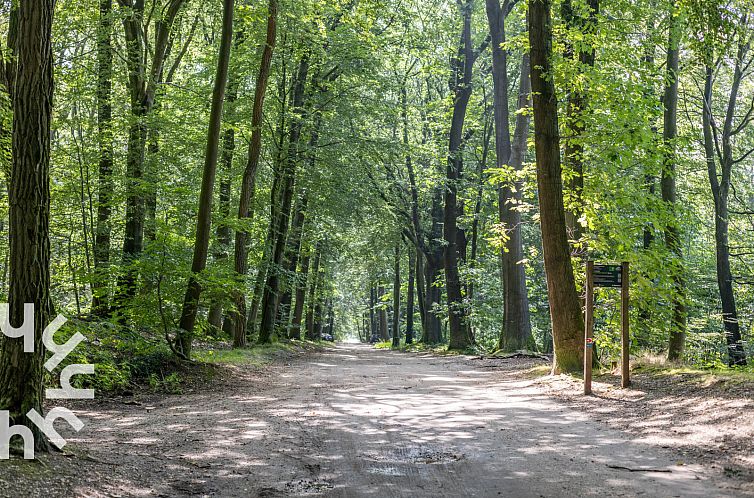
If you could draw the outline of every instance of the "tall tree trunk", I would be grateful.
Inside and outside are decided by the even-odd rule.
[[[19,424],[27,426],[35,437],[35,448],[41,451],[49,449],[47,441],[41,432],[25,415],[32,409],[42,414],[44,348],[42,338],[43,332],[50,320],[52,309],[50,294],[50,252],[49,229],[50,207],[50,145],[53,87],[53,59],[51,42],[54,0],[39,0],[32,2],[20,2],[18,9],[17,65],[15,71],[13,106],[12,166],[9,195],[10,279],[8,324],[15,327],[23,327],[25,320],[25,303],[33,304],[34,353],[24,352],[24,339],[5,339],[0,350],[0,410],[8,411],[11,425]]]
[[[406,344],[412,344],[414,339],[414,304],[416,260],[416,252],[414,248],[409,247],[408,252],[408,284],[406,310],[406,325],[405,340]]]
[[[666,70],[666,84],[663,97],[664,113],[663,141],[667,150],[661,180],[661,193],[670,215],[664,229],[666,246],[676,260],[671,266],[671,277],[673,281],[672,311],[673,313],[669,338],[668,360],[679,360],[682,356],[685,347],[686,327],[686,297],[683,258],[680,236],[680,228],[677,216],[676,195],[676,163],[675,142],[677,135],[678,75],[679,67],[679,49],[682,26],[673,5],[669,17],[669,28]]]
[[[705,151],[709,180],[714,202],[716,265],[718,287],[721,299],[724,327],[728,352],[728,362],[730,366],[747,365],[746,352],[743,345],[737,311],[730,260],[729,231],[729,198],[733,165],[737,162],[733,159],[732,137],[742,129],[741,124],[734,130],[734,121],[739,90],[744,75],[743,60],[750,47],[748,41],[739,43],[734,72],[727,104],[727,110],[722,130],[715,130],[713,126],[713,88],[716,72],[709,61],[707,65],[704,92],[703,127]],[[747,16],[744,15],[740,26],[747,26]],[[716,155],[721,164],[718,172]]]
[[[272,252],[276,239],[275,228],[276,224],[275,222],[279,208],[280,201],[279,196],[280,175],[274,172],[273,184],[271,189],[270,210],[270,220],[264,244],[262,258],[258,266],[253,291],[251,308],[248,314],[246,327],[247,331],[245,337],[253,337],[258,333],[259,313],[265,291],[264,286],[266,282],[269,269],[271,262]],[[282,160],[275,162],[279,166],[282,162]]]
[[[252,114],[252,133],[247,162],[243,177],[239,202],[238,219],[244,223],[250,216],[257,170],[261,153],[264,101],[268,84],[272,59],[277,37],[277,12],[278,4],[277,0],[269,0],[266,39],[255,89],[255,95]],[[248,271],[248,232],[242,228],[236,231],[235,244],[235,256],[234,267],[240,288],[235,295],[235,309],[232,313],[234,346],[241,347],[246,344],[247,331],[245,285],[246,275]]]
[[[401,289],[400,266],[400,246],[398,243],[395,248],[394,265],[393,298],[393,310],[392,333],[392,347],[396,348],[400,346],[400,299]]]
[[[635,338],[638,347],[647,348],[649,344],[648,340],[652,332],[651,318],[652,314],[651,305],[645,301],[638,304],[638,328]],[[655,44],[653,38],[655,27],[654,19],[650,19],[647,28],[647,33],[642,61],[648,74],[653,75],[655,70]],[[642,238],[642,246],[645,255],[649,255],[655,238],[653,222],[649,221],[645,223]],[[654,200],[656,193],[656,178],[651,164],[646,164],[644,178],[645,186],[649,198]],[[644,93],[650,97],[655,93],[653,77],[647,85]],[[652,285],[651,277],[644,271],[642,277]],[[657,126],[653,124],[651,130],[653,135],[657,134]]]
[[[301,260],[302,260],[300,273],[296,274],[294,282],[295,292],[295,303],[288,336],[291,339],[299,340],[302,338],[301,327],[305,302],[305,299],[311,256],[309,252],[303,245],[301,249],[302,255]]]
[[[281,282],[281,288],[282,294],[278,308],[278,318],[280,330],[288,331],[289,322],[292,312],[291,308],[293,292],[296,287],[298,263],[301,250],[302,240],[302,236],[306,215],[308,200],[307,192],[303,192],[301,199],[296,204],[295,213],[290,230],[291,233],[286,244],[285,255],[283,259],[285,266],[285,275]]]
[[[415,252],[415,275],[417,300],[422,328],[422,334],[421,341],[424,342],[424,335],[426,332],[426,312],[425,305],[426,303],[425,299],[426,287],[424,269],[424,253],[418,249]]]
[[[524,259],[521,229],[521,214],[518,207],[522,201],[522,183],[519,179],[512,185],[501,186],[498,190],[498,202],[499,218],[508,236],[501,256],[503,280],[503,302],[504,308],[503,327],[498,346],[501,350],[510,351],[527,348],[532,340],[527,288],[524,267],[520,262]],[[527,112],[517,112],[513,146],[511,146],[507,65],[507,53],[503,46],[505,39],[505,12],[510,4],[506,1],[501,9],[499,0],[486,0],[487,14],[492,44],[494,99],[494,111],[497,167],[502,168],[507,165],[517,173],[522,169],[526,152],[530,120]],[[519,87],[518,110],[522,110],[529,106],[531,89],[529,74],[529,63],[528,54],[522,57]]]
[[[276,238],[267,277],[262,304],[262,319],[258,339],[258,343],[268,343],[271,339],[274,329],[280,286],[280,277],[287,240],[294,188],[297,162],[299,154],[299,143],[303,124],[304,100],[309,68],[309,55],[304,55],[300,61],[293,92],[293,110],[299,116],[291,124],[290,130],[288,156],[281,170],[281,206],[275,221],[276,225],[275,232]]]
[[[136,292],[137,271],[133,264],[143,250],[146,203],[142,192],[144,179],[146,145],[148,132],[146,122],[154,107],[158,85],[161,83],[165,61],[169,47],[175,19],[187,0],[172,0],[166,7],[161,17],[155,23],[155,40],[150,50],[145,49],[145,40],[142,34],[148,30],[143,24],[145,20],[144,2],[140,1],[128,5],[127,15],[123,20],[126,50],[126,64],[128,72],[128,87],[130,96],[131,118],[127,147],[126,166],[126,216],[122,254],[123,262],[126,267],[125,273],[119,280],[114,312],[123,312],[128,299],[134,296]],[[146,58],[149,53],[153,54],[149,68]]]
[[[382,299],[385,294],[385,289],[383,285],[379,283],[377,291],[378,311],[379,334],[382,341],[387,341],[391,338],[388,333],[388,327],[387,306]]]
[[[442,287],[439,283],[443,267],[444,247],[436,242],[442,238],[443,228],[443,203],[442,192],[441,188],[435,188],[432,203],[431,217],[432,221],[429,249],[426,255],[426,263],[424,267],[425,295],[425,319],[423,323],[424,331],[422,342],[429,344],[437,344],[442,342],[442,325],[438,309],[441,305],[442,297]]]
[[[446,172],[447,184],[445,190],[444,224],[443,231],[446,244],[444,258],[449,325],[449,349],[465,349],[474,342],[467,319],[467,311],[462,291],[463,286],[459,274],[459,266],[465,246],[459,238],[458,218],[461,213],[458,200],[458,190],[462,172],[464,129],[467,108],[472,92],[473,65],[477,57],[472,45],[472,27],[473,0],[467,0],[461,7],[463,18],[463,28],[458,52],[452,61],[454,102],[449,139],[449,152]]]
[[[231,47],[233,38],[234,0],[223,0],[223,19],[220,49],[213,93],[207,143],[198,210],[195,242],[191,272],[184,300],[182,314],[179,324],[180,332],[177,339],[177,349],[186,359],[190,358],[193,334],[201,289],[199,275],[206,267],[211,231],[211,220],[216,172],[219,152],[223,110],[227,85]]]
[[[11,2],[8,17],[6,44],[8,48],[9,54],[0,53],[0,80],[3,110],[11,115],[13,108],[13,97],[17,65],[16,55],[18,47],[17,43],[18,31],[18,2]],[[8,127],[0,121],[0,148],[2,168],[6,181],[4,188],[9,191],[12,164],[12,125]]]
[[[217,247],[214,256],[215,263],[223,267],[229,257],[232,233],[229,225],[231,209],[231,185],[233,170],[233,162],[236,146],[235,127],[236,123],[234,106],[238,96],[238,89],[240,85],[240,79],[237,74],[231,73],[229,79],[226,100],[225,112],[228,125],[223,134],[221,164],[221,178],[218,196],[219,206],[219,222],[216,229]],[[223,327],[223,299],[218,299],[212,303],[208,315],[208,322],[216,331]],[[237,47],[242,36],[237,32],[235,46]]]
[[[321,243],[317,242],[315,250],[314,263],[309,281],[308,297],[306,303],[307,312],[305,324],[306,326],[306,339],[313,340],[317,337],[315,334],[315,302],[317,295],[320,278],[319,277],[322,253]]]
[[[377,337],[378,331],[377,321],[376,314],[375,310],[377,302],[376,295],[377,291],[373,284],[370,288],[369,311],[370,328],[370,332],[369,341],[371,341]]]
[[[112,209],[113,186],[112,175],[114,162],[112,116],[112,90],[113,56],[112,39],[113,23],[112,0],[99,0],[99,18],[97,34],[97,75],[98,142],[99,154],[98,179],[97,222],[93,250],[96,275],[92,284],[92,313],[100,315],[106,313],[109,307],[108,290],[111,237],[111,224],[110,220]]]
[[[580,219],[583,212],[582,194],[584,186],[584,156],[583,135],[585,131],[584,116],[588,106],[587,90],[574,84],[568,92],[565,123],[566,135],[563,160],[564,168],[568,173],[567,190],[570,198],[569,207],[566,211],[566,222],[569,238],[575,242],[577,247],[582,235],[582,231]],[[577,73],[583,74],[585,69],[593,67],[595,62],[595,52],[591,37],[595,34],[600,0],[587,0],[588,16],[581,15],[579,6],[574,7],[572,0],[564,0],[561,6],[562,16],[570,30],[578,30],[581,36],[575,48],[573,43],[566,42],[565,57],[580,65]],[[582,50],[582,46],[587,48]]]
[[[516,208],[522,204],[523,180],[518,179],[514,184],[514,191],[507,185],[503,190],[503,198],[507,200],[499,207],[501,220],[504,224],[508,236],[502,257],[503,267],[504,306],[503,329],[498,347],[505,351],[512,351],[531,347],[532,341],[530,314],[525,269],[522,263],[524,259],[521,212]],[[511,156],[509,165],[517,174],[522,170],[526,154],[530,123],[530,116],[525,110],[531,103],[530,67],[528,54],[524,54],[522,58],[516,119]]]
[[[583,363],[583,322],[580,303],[575,283],[566,228],[560,158],[560,145],[558,123],[557,100],[552,75],[551,59],[552,54],[551,0],[530,0],[528,18],[531,66],[531,80],[535,129],[535,140],[541,231],[555,354],[553,368],[554,373],[581,371]]]

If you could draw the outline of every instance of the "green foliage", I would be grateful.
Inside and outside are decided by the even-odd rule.
[[[308,285],[319,282],[314,301],[332,304],[337,338],[363,337],[371,287],[382,285],[388,290],[376,308],[392,309],[392,250],[402,247],[401,312],[405,332],[408,253],[416,248],[416,231],[424,233],[427,245],[443,246],[441,231],[433,234],[432,210],[442,206],[452,103],[449,60],[456,54],[460,24],[456,2],[379,0],[281,0],[278,40],[265,107],[262,155],[250,219],[238,221],[236,214],[249,137],[253,95],[267,15],[266,2],[238,2],[237,31],[244,34],[232,53],[231,73],[238,83],[238,99],[226,107],[224,128],[234,130],[236,142],[230,169],[218,171],[218,182],[231,182],[229,216],[214,208],[212,224],[249,231],[249,274],[239,280],[232,271],[234,249],[213,241],[207,269],[198,276],[203,290],[195,337],[204,347],[200,361],[257,365],[274,350],[222,350],[228,338],[208,324],[208,307],[219,303],[226,314],[234,309],[233,293],[244,293],[251,304],[258,274],[265,271],[265,241],[275,201],[274,177],[292,150],[298,150],[296,196],[306,192],[309,200],[303,238],[304,255],[322,248],[322,264],[318,275],[292,275]],[[566,25],[555,2],[553,72],[560,105],[562,134],[570,143],[584,146],[584,192],[565,191],[566,208],[580,210],[585,254],[573,255],[578,283],[583,282],[583,259],[631,262],[632,351],[662,352],[666,347],[675,289],[670,277],[681,263],[667,250],[662,232],[679,217],[681,229],[689,321],[686,361],[705,367],[718,365],[726,355],[716,280],[713,204],[701,145],[701,85],[705,63],[716,62],[715,115],[723,118],[739,38],[751,28],[750,3],[697,0],[602,2],[593,32]],[[69,360],[97,364],[95,377],[78,381],[104,391],[126,392],[141,381],[169,391],[179,383],[164,333],[175,334],[189,274],[220,19],[215,6],[194,1],[177,17],[167,69],[173,80],[160,82],[155,110],[144,121],[149,133],[144,177],[134,184],[142,197],[156,196],[153,237],[146,236],[144,251],[132,261],[122,257],[126,205],[128,132],[133,123],[123,49],[122,8],[114,10],[113,143],[112,241],[108,266],[95,272],[93,244],[97,228],[98,172],[96,28],[98,17],[96,2],[58,2],[54,28],[56,96],[52,146],[51,279],[55,309],[74,319],[67,330],[82,330],[90,340]],[[492,124],[491,56],[489,48],[482,52],[474,76],[462,157],[465,171],[457,186],[463,210],[458,221],[469,239],[477,228],[476,255],[469,248],[461,270],[470,322],[480,352],[496,349],[503,319],[500,253],[507,236],[498,214],[498,188],[523,181],[522,228],[534,347],[549,353],[552,342],[537,206],[538,202],[532,136],[518,177],[508,165],[497,169]],[[736,297],[747,347],[753,353],[754,268],[749,258],[754,244],[754,173],[748,159],[733,171],[730,232]],[[659,178],[667,148],[661,141],[665,55],[669,15],[678,16],[683,27],[677,155],[678,211],[672,211],[660,198]],[[11,113],[8,94],[0,91],[0,300],[7,298],[8,256],[7,232]],[[526,3],[518,1],[506,21],[511,111],[516,108],[519,64],[527,48]],[[617,356],[617,296],[601,292],[597,315],[597,344],[604,363]],[[111,320],[90,314],[93,283],[102,284],[104,297],[112,304],[124,274],[137,273],[137,291]],[[293,76],[302,54],[310,56],[312,79],[306,88],[307,104],[302,116],[293,113],[289,100]],[[482,2],[474,2],[474,46],[481,46],[488,31]],[[738,158],[754,147],[752,126],[744,126],[731,146]],[[565,118],[569,93],[585,92],[587,107],[570,122]],[[595,67],[565,55],[567,45],[577,51],[595,49]],[[302,122],[302,139],[290,149],[290,124]],[[754,85],[748,76],[741,85],[741,101],[751,102]],[[417,339],[422,331],[417,294],[413,321]],[[448,311],[441,302],[432,310],[444,323]],[[577,14],[587,15],[587,1],[573,0]],[[579,136],[568,135],[577,123],[585,128]],[[414,186],[419,227],[413,223]],[[310,142],[318,120],[318,145]],[[442,274],[429,286],[445,286]],[[287,342],[276,342],[271,348],[288,348]],[[566,181],[576,173],[565,168]]]

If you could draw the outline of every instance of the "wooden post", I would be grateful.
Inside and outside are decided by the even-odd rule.
[[[584,394],[588,395],[592,393],[592,365],[593,343],[594,289],[593,279],[594,269],[594,261],[587,261],[586,268],[585,303],[585,336],[584,359]]]
[[[629,326],[629,262],[622,262],[621,299],[621,348],[622,352],[621,357],[621,387],[625,388],[630,385],[630,378],[629,359],[630,349]]]

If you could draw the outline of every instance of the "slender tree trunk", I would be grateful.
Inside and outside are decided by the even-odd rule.
[[[315,334],[315,302],[317,295],[320,278],[319,277],[321,261],[322,251],[320,243],[318,242],[315,249],[314,265],[313,266],[312,273],[309,279],[309,286],[308,295],[306,303],[307,311],[306,319],[305,323],[306,327],[306,337],[310,340],[315,340],[317,336]]]
[[[583,212],[583,203],[582,196],[584,185],[584,136],[585,129],[584,116],[588,106],[587,89],[574,85],[568,92],[565,123],[566,135],[563,160],[564,170],[568,172],[567,191],[570,198],[569,207],[566,211],[566,223],[569,239],[574,241],[577,248],[582,237],[581,217]],[[594,67],[595,53],[591,37],[595,34],[600,0],[587,0],[588,16],[581,15],[578,11],[580,7],[574,7],[572,0],[564,0],[561,6],[562,16],[569,29],[579,31],[582,36],[576,48],[572,43],[566,43],[565,57],[580,65],[577,72],[582,76],[586,68]],[[588,47],[582,50],[581,46]]]
[[[292,122],[290,131],[288,156],[281,172],[281,207],[276,220],[276,238],[267,277],[262,304],[262,319],[258,339],[258,343],[268,343],[271,339],[274,329],[280,286],[280,277],[287,240],[296,172],[296,167],[299,153],[298,149],[301,134],[305,91],[309,68],[309,60],[308,55],[304,55],[300,62],[294,86],[293,110],[300,117]]]
[[[4,94],[2,100],[3,110],[11,115],[13,108],[13,97],[17,65],[17,46],[18,28],[18,2],[11,2],[8,17],[6,44],[8,48],[8,54],[0,54],[0,79],[1,90]],[[0,159],[6,183],[3,187],[9,191],[12,164],[12,123],[10,128],[0,121]]]
[[[99,19],[97,35],[97,71],[98,75],[97,94],[99,163],[98,182],[97,221],[93,252],[96,275],[92,285],[92,313],[100,315],[105,314],[109,307],[108,290],[111,235],[111,225],[110,220],[112,209],[113,183],[112,179],[113,163],[112,92],[113,56],[112,39],[113,23],[112,0],[99,0]]]
[[[233,162],[236,146],[235,127],[236,123],[234,106],[237,99],[240,82],[238,75],[230,73],[226,99],[225,113],[229,123],[223,134],[221,164],[221,178],[218,197],[219,205],[219,222],[216,229],[217,247],[214,256],[215,263],[223,267],[229,257],[232,233],[229,225],[231,209],[231,186],[233,170]],[[208,323],[216,330],[220,330],[223,326],[223,299],[218,299],[212,303],[208,315]],[[241,35],[237,33],[235,46],[238,46]]]
[[[323,314],[324,294],[324,284],[325,276],[324,272],[319,272],[317,280],[316,293],[314,298],[313,327],[313,335],[314,339],[318,340],[322,338],[323,328],[323,322],[324,318]]]
[[[385,295],[385,290],[384,285],[380,284],[377,291],[378,305],[379,306],[378,313],[379,329],[380,339],[383,341],[388,341],[390,338],[388,331],[388,319],[386,305],[383,300],[383,296]]]
[[[414,248],[409,247],[408,254],[408,284],[406,310],[406,327],[405,340],[406,344],[412,344],[414,339],[414,304],[416,260],[416,252]]]
[[[686,294],[683,263],[683,256],[680,237],[680,227],[677,217],[676,194],[676,165],[675,142],[677,134],[678,75],[679,67],[679,47],[682,27],[673,7],[669,16],[669,32],[666,69],[667,74],[663,102],[665,108],[664,117],[663,140],[667,151],[661,178],[661,187],[662,199],[665,203],[670,214],[669,219],[665,226],[665,243],[675,260],[672,266],[672,278],[674,287],[672,299],[672,321],[669,339],[668,360],[680,360],[685,347],[686,327]]]
[[[522,204],[523,181],[519,179],[514,184],[514,191],[507,185],[503,190],[503,198],[507,200],[499,206],[501,220],[504,224],[508,237],[502,257],[503,271],[504,304],[503,331],[500,338],[499,348],[505,351],[511,351],[530,348],[532,344],[531,326],[525,268],[521,262],[525,259],[523,245],[521,212],[516,208]],[[522,170],[526,154],[530,123],[529,114],[524,111],[531,103],[531,91],[529,57],[526,53],[522,58],[516,121],[511,156],[509,165],[517,174]]]
[[[291,307],[294,290],[296,286],[298,263],[301,250],[302,240],[302,236],[305,220],[308,201],[308,197],[306,192],[304,192],[295,209],[295,213],[290,230],[291,233],[286,244],[284,260],[286,273],[281,282],[281,288],[282,294],[278,308],[278,318],[280,330],[288,330],[290,317],[292,313]]]
[[[50,252],[49,229],[50,207],[50,145],[53,87],[52,23],[54,12],[54,0],[39,0],[32,2],[20,2],[18,13],[15,78],[13,104],[12,167],[9,193],[10,279],[8,324],[15,327],[23,327],[25,320],[25,303],[33,304],[34,353],[24,352],[24,339],[5,338],[0,353],[0,410],[8,411],[11,425],[18,424],[28,426],[35,438],[35,448],[40,451],[48,450],[48,442],[39,429],[25,415],[31,410],[35,410],[41,415],[43,411],[43,364],[45,357],[42,335],[52,316],[52,305],[50,295]]]
[[[257,170],[261,153],[264,101],[268,84],[272,59],[277,37],[277,12],[278,4],[277,0],[270,0],[268,7],[267,33],[255,89],[255,95],[252,114],[252,132],[247,163],[243,177],[239,202],[238,220],[245,223],[250,216]],[[245,285],[246,275],[248,271],[248,231],[239,228],[236,232],[235,243],[235,256],[234,267],[238,281],[241,287],[236,293],[235,299],[236,309],[232,312],[234,347],[241,347],[246,344],[247,332]]]
[[[201,289],[199,275],[206,267],[211,231],[211,220],[216,172],[219,152],[223,110],[227,85],[231,49],[233,36],[234,0],[223,0],[223,20],[221,42],[212,100],[210,119],[198,211],[194,252],[190,278],[184,300],[182,313],[179,325],[181,331],[177,339],[177,349],[186,359],[190,358],[193,335]]]
[[[739,89],[743,77],[742,62],[744,56],[749,49],[748,43],[739,46],[724,124],[718,135],[720,141],[716,142],[716,136],[713,128],[712,103],[715,69],[707,64],[704,92],[703,127],[705,151],[709,180],[714,202],[715,226],[715,239],[717,282],[722,304],[723,322],[728,350],[728,366],[747,365],[746,352],[743,345],[736,305],[730,259],[729,232],[729,199],[732,169],[734,162],[732,154],[731,139]],[[716,156],[720,159],[720,171],[718,172]],[[746,25],[745,18],[741,25]]]
[[[459,273],[459,264],[463,257],[465,250],[464,239],[459,240],[458,218],[462,211],[459,207],[458,190],[462,173],[464,132],[463,132],[467,108],[472,92],[473,65],[477,56],[472,46],[472,22],[473,0],[467,0],[461,7],[463,18],[463,28],[458,53],[452,61],[454,102],[449,139],[449,152],[446,173],[447,183],[444,196],[445,203],[443,232],[446,245],[444,256],[449,325],[449,349],[465,349],[474,342],[467,319],[467,310],[462,291],[463,287]]]
[[[373,284],[370,288],[369,310],[370,330],[370,335],[369,340],[371,341],[372,339],[377,337],[378,331],[377,320],[376,316],[375,309],[377,303],[376,296],[376,289]]]
[[[558,125],[557,103],[550,60],[552,56],[551,0],[530,0],[528,17],[531,66],[531,83],[533,94],[537,172],[542,238],[555,355],[553,369],[555,373],[580,371],[583,364],[583,322],[580,303],[575,283],[566,228],[560,158],[560,145]]]
[[[393,299],[393,310],[392,333],[392,347],[396,348],[400,346],[400,299],[401,289],[400,266],[400,245],[396,245],[395,249],[394,266]]]
[[[415,275],[417,299],[422,329],[422,337],[420,338],[421,342],[426,342],[423,337],[426,333],[426,314],[425,303],[426,305],[425,296],[426,290],[424,268],[424,253],[418,249],[415,252]]]
[[[498,200],[499,218],[508,236],[501,256],[503,280],[503,302],[504,308],[503,327],[498,346],[501,350],[510,351],[527,348],[532,341],[527,289],[524,267],[520,262],[524,259],[521,229],[521,212],[517,209],[522,201],[522,181],[513,183],[513,189],[509,184],[498,188]],[[517,112],[513,146],[510,137],[510,125],[507,65],[507,53],[503,46],[505,39],[505,13],[509,5],[507,0],[501,9],[499,0],[486,0],[492,47],[494,98],[494,112],[497,167],[502,168],[507,165],[517,173],[522,169],[526,152],[530,120],[527,112]],[[531,88],[529,74],[530,69],[528,55],[524,54],[521,64],[521,73],[519,85],[518,110],[522,110],[529,106]]]
[[[304,253],[302,258],[301,271],[296,276],[294,281],[295,289],[295,304],[288,337],[292,339],[300,340],[302,338],[301,331],[307,284],[307,280],[309,277],[309,271],[311,256],[307,250],[302,247],[301,251]]]
[[[275,221],[279,207],[279,190],[280,176],[275,173],[271,190],[270,211],[270,221],[265,239],[262,258],[258,266],[253,292],[251,309],[248,315],[246,337],[253,337],[258,333],[259,312],[265,291],[264,287],[271,262],[272,252],[275,241]]]
[[[425,269],[426,292],[425,293],[425,330],[423,341],[428,344],[437,344],[442,342],[442,322],[435,307],[441,305],[442,297],[442,287],[436,284],[442,273],[442,265],[438,259],[433,258],[428,260]]]
[[[187,0],[173,0],[167,5],[163,14],[155,23],[155,38],[153,46],[146,50],[143,34],[147,29],[143,24],[145,20],[144,2],[135,2],[123,20],[126,50],[126,64],[128,72],[128,87],[130,96],[131,118],[127,148],[126,165],[126,215],[122,256],[126,271],[119,279],[114,312],[123,313],[128,300],[136,294],[137,271],[133,264],[143,250],[146,204],[143,192],[146,144],[148,135],[146,121],[155,106],[157,87],[161,83],[165,61],[170,43],[174,21]],[[150,52],[152,56],[149,68],[146,58]]]

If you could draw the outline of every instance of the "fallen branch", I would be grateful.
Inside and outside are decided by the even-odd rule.
[[[609,468],[619,470],[624,470],[630,472],[645,472],[666,473],[672,473],[672,470],[668,469],[652,468],[633,468],[617,465],[605,464]]]

